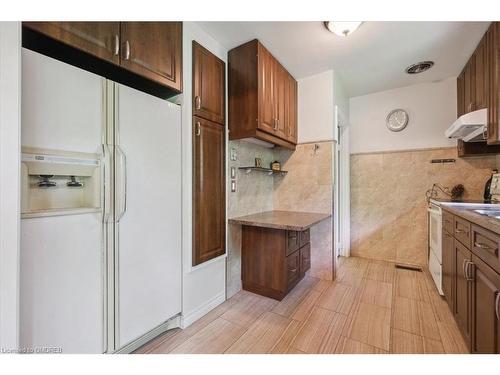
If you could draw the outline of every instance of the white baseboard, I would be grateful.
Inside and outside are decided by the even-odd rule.
[[[225,292],[222,292],[201,306],[197,309],[181,316],[180,326],[183,330],[186,328],[209,312],[222,303],[226,300],[225,296]]]

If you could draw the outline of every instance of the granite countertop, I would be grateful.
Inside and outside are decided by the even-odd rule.
[[[330,214],[289,211],[269,211],[228,219],[229,224],[237,224],[251,226],[262,227],[285,230],[303,231],[320,222],[330,217]]]
[[[498,234],[500,234],[500,220],[493,217],[489,217],[478,213],[473,211],[479,209],[500,210],[500,204],[471,203],[467,204],[458,202],[443,202],[441,205],[442,209],[471,222],[475,224]]]

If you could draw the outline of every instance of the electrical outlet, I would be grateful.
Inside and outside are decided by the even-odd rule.
[[[237,150],[235,148],[231,148],[230,153],[230,160],[232,161],[236,161],[237,159]]]

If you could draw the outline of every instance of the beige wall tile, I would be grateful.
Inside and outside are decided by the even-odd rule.
[[[464,159],[458,158],[456,148],[442,148],[442,149],[363,154],[351,155],[351,254],[374,259],[413,264],[427,265],[427,222],[425,192],[432,187],[433,183],[439,183],[450,188],[461,182],[465,187],[465,198],[481,199],[484,185],[496,163],[495,156]],[[435,158],[455,158],[456,162],[452,164],[431,164],[430,160]]]

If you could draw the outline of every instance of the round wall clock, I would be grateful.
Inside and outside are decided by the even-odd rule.
[[[403,131],[401,130],[405,129],[408,123],[409,119],[408,113],[405,110],[401,109],[393,109],[387,116],[386,120],[386,124],[389,130],[396,132]]]

